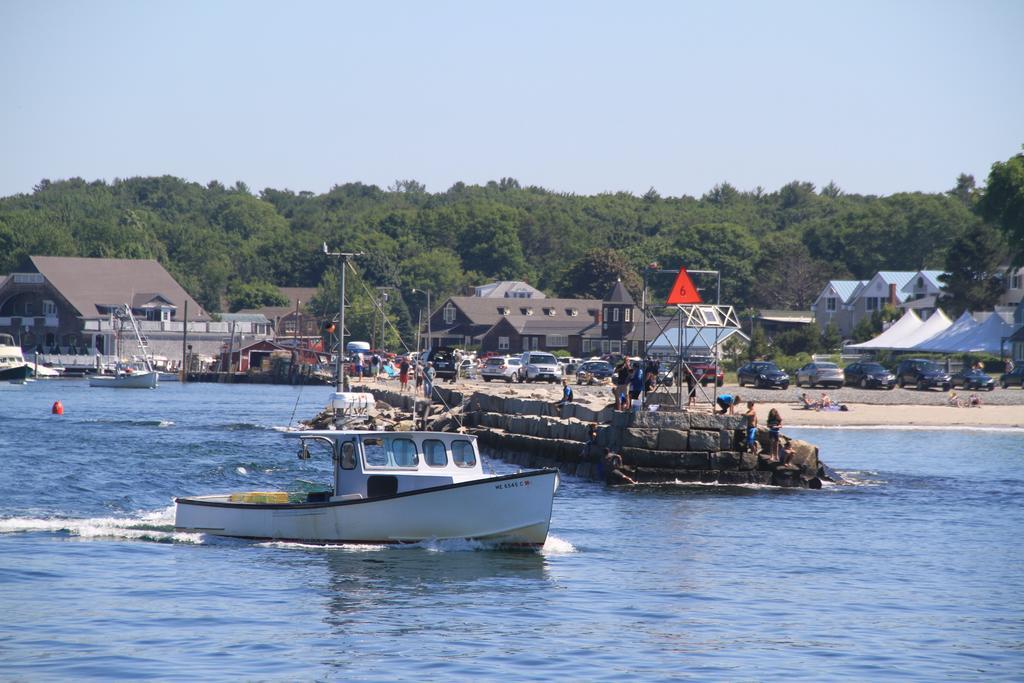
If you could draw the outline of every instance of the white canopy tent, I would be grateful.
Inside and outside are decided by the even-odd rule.
[[[1012,335],[1015,330],[1015,326],[1008,323],[997,313],[993,313],[985,322],[978,325],[957,341],[957,347],[942,349],[947,353],[980,352],[995,354],[1000,354],[1003,339]]]
[[[973,330],[979,326],[970,313],[965,311],[956,321],[942,332],[923,341],[914,346],[912,350],[939,353],[958,349],[963,341],[969,337]]]
[[[938,309],[914,331],[904,336],[899,347],[894,347],[894,350],[909,350],[914,349],[917,345],[935,337],[941,334],[951,326],[952,322],[948,317],[941,309]]]
[[[850,345],[845,348],[859,350],[881,350],[904,349],[903,340],[916,331],[924,324],[913,310],[909,310],[904,315],[887,329],[873,339],[857,344]]]

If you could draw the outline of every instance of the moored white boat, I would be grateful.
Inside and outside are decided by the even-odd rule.
[[[540,548],[547,538],[554,494],[559,484],[558,470],[544,469],[505,475],[488,475],[483,472],[475,437],[458,433],[343,431],[324,430],[288,433],[284,436],[301,439],[300,458],[309,457],[310,447],[319,448],[334,460],[333,488],[325,492],[291,494],[284,492],[249,492],[176,498],[175,530],[244,538],[283,540],[322,544],[349,543],[397,543],[439,539],[472,539],[503,546]]]
[[[0,334],[0,381],[8,382],[23,383],[32,376],[32,368],[25,362],[21,348],[10,334]]]
[[[119,372],[114,375],[95,375],[89,378],[89,387],[124,388],[157,388],[159,380],[159,373],[152,371],[132,371],[130,372]]]

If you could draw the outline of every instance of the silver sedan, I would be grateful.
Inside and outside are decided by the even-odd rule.
[[[829,362],[811,362],[799,369],[796,374],[796,387],[804,386],[813,387],[819,384],[824,387],[831,386],[837,388],[843,387],[845,380],[844,372],[837,364]]]

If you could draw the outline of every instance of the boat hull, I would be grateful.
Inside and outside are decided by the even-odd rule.
[[[0,381],[18,382],[22,382],[32,377],[32,368],[28,365],[18,365],[20,366],[8,367],[0,370]]]
[[[277,504],[231,503],[226,495],[177,499],[175,530],[251,539],[293,541],[322,544],[353,543],[402,543],[438,539],[471,539],[502,546],[539,547],[545,543],[549,527],[554,494],[559,484],[558,471],[548,469],[474,480],[369,499],[337,500],[321,503]]]
[[[158,373],[154,372],[137,372],[139,373],[125,374],[117,376],[94,376],[89,379],[89,383],[90,387],[120,388],[157,388],[158,384]]]

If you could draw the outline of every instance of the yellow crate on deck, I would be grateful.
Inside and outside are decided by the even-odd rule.
[[[235,493],[230,495],[229,502],[246,503],[289,503],[289,496],[287,492],[256,492]]]

